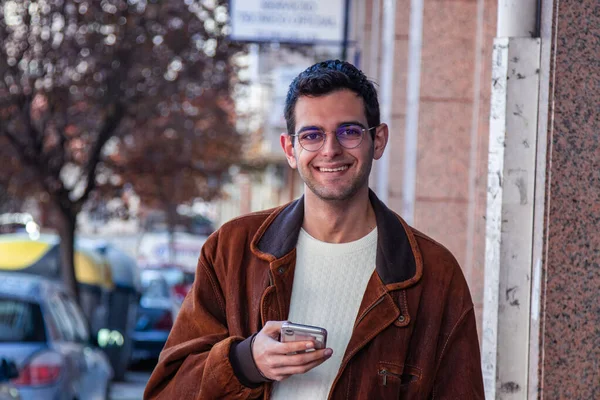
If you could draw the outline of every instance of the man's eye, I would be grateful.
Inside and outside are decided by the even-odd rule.
[[[300,135],[300,140],[305,141],[317,141],[321,139],[322,135],[322,133],[320,132],[305,132]]]
[[[362,128],[358,126],[346,126],[338,129],[338,131],[337,135],[346,137],[351,138],[357,137],[361,136],[362,132]]]

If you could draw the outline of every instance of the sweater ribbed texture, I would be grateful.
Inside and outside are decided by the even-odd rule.
[[[301,228],[298,240],[295,273],[288,321],[322,327],[328,331],[327,347],[334,349],[332,357],[319,366],[305,374],[295,375],[281,382],[274,382],[273,400],[310,399],[326,399],[338,371],[351,335],[360,305],[368,282],[375,268],[376,262],[377,228],[357,241],[337,244],[322,242],[314,238]]]

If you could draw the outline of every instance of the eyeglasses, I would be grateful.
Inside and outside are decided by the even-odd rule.
[[[363,128],[361,125],[351,124],[349,125],[343,125],[339,127],[333,132],[335,135],[339,144],[346,149],[352,149],[358,147],[362,142],[365,132],[370,131],[377,128],[378,126],[367,128]],[[313,152],[320,150],[324,146],[327,136],[325,131],[317,128],[311,128],[289,136],[297,137],[298,141],[303,149]]]

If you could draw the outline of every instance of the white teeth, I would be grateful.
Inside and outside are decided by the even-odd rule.
[[[346,170],[348,169],[348,166],[341,166],[343,167],[333,168],[319,168],[321,172],[336,172]]]

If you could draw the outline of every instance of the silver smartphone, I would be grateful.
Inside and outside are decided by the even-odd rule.
[[[297,324],[288,321],[284,321],[281,328],[280,342],[308,341],[312,340],[315,344],[315,349],[322,349],[326,347],[327,333],[326,329],[319,327],[301,324]],[[313,351],[312,349],[307,351]]]

